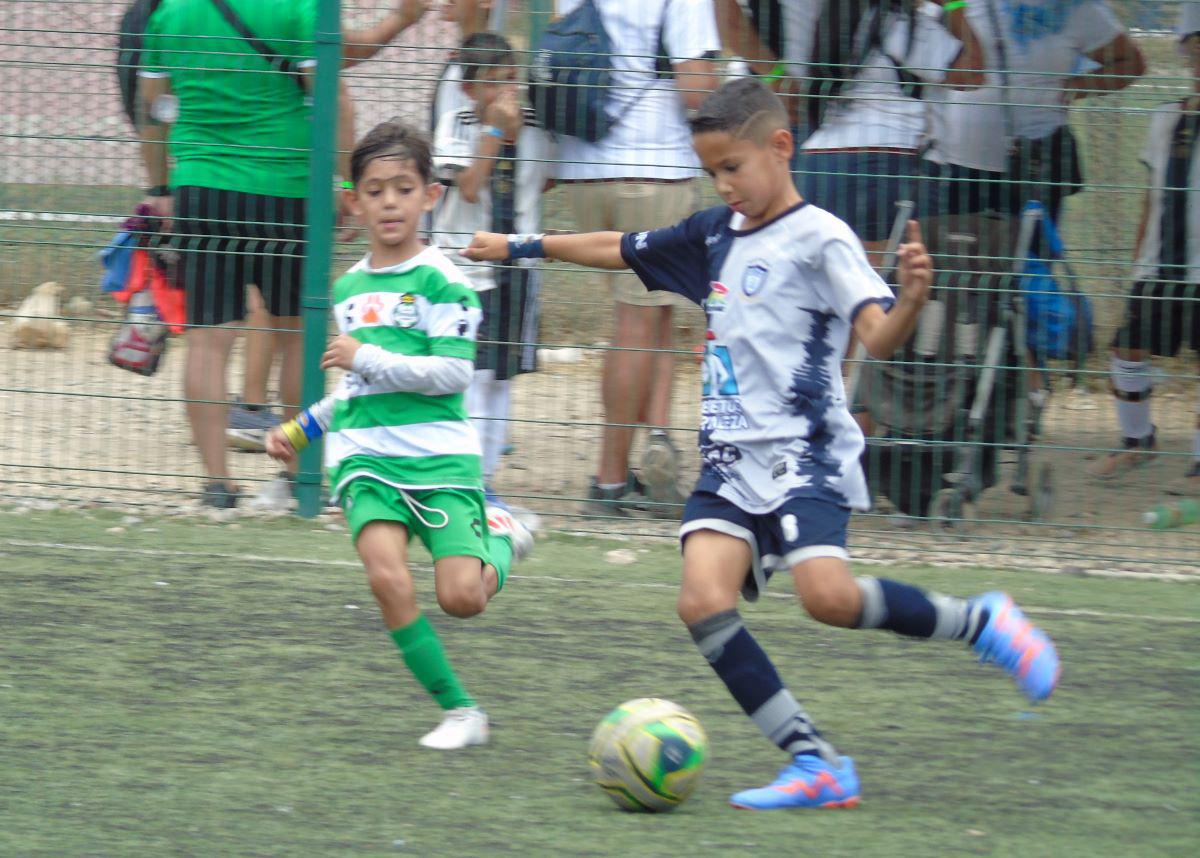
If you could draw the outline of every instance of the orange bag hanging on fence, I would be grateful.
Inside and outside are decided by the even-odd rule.
[[[168,333],[182,333],[186,319],[185,292],[170,283],[163,269],[153,260],[149,251],[143,248],[138,248],[133,251],[128,279],[124,290],[114,293],[114,297],[128,304],[126,317],[109,344],[108,360],[116,366],[148,377],[156,372],[166,346]]]

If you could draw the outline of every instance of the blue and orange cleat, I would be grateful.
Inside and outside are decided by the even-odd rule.
[[[1049,697],[1057,684],[1061,671],[1059,658],[1052,641],[1044,632],[1032,625],[1007,594],[993,591],[973,600],[988,612],[988,619],[972,647],[983,663],[993,662],[1004,668],[1014,679],[1023,692],[1033,701],[1040,701]]]
[[[762,810],[798,808],[845,808],[857,806],[860,799],[860,786],[852,759],[844,756],[839,758],[840,765],[836,768],[819,756],[802,754],[794,757],[793,761],[783,768],[775,781],[765,787],[741,791],[731,796],[730,803],[734,808]]]

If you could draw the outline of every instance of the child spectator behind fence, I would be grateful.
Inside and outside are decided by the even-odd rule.
[[[471,104],[445,113],[438,119],[434,140],[436,170],[447,190],[433,217],[434,240],[440,247],[464,247],[476,231],[507,233],[537,233],[540,229],[540,197],[551,181],[555,148],[550,135],[535,124],[531,110],[519,102],[515,54],[505,38],[489,31],[469,35],[460,49],[464,91]],[[479,294],[483,312],[473,381],[467,393],[467,409],[482,442],[485,489],[490,502],[497,500],[492,487],[493,476],[506,439],[512,377],[535,370],[540,273],[532,259],[512,265],[481,263],[465,269],[473,287]]]

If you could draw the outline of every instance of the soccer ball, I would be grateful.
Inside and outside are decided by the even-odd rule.
[[[660,812],[672,810],[689,797],[695,789],[708,755],[707,738],[699,721],[685,709],[669,701],[655,698],[639,698],[622,704],[604,718],[594,732],[589,752],[589,761],[596,783],[622,808],[629,811]]]

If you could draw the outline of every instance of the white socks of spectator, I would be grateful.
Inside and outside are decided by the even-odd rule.
[[[482,468],[485,482],[490,484],[506,440],[511,396],[511,380],[496,380],[494,369],[475,370],[471,383],[466,392],[466,406],[468,414],[480,438],[482,449]]]
[[[1129,361],[1113,356],[1111,360],[1111,375],[1118,419],[1123,438],[1141,440],[1149,437],[1153,432],[1149,400],[1152,389],[1151,365],[1144,361]]]

